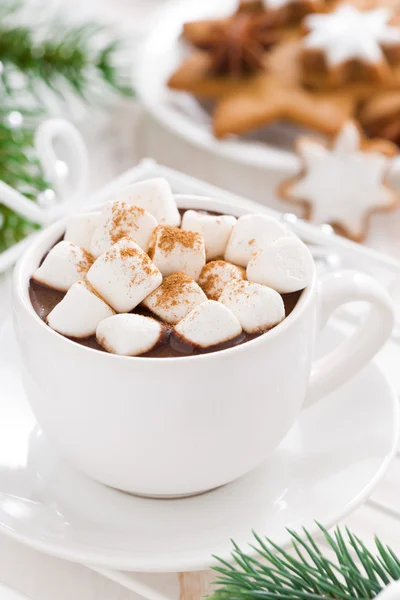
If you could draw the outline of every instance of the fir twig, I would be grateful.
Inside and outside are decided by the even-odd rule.
[[[66,26],[57,20],[33,27],[5,18],[0,20],[0,77],[4,95],[11,99],[21,94],[21,79],[23,94],[30,93],[35,102],[40,102],[50,90],[61,99],[65,99],[71,93],[80,97],[85,101],[90,102],[98,101],[103,97],[106,90],[126,96],[132,96],[133,92],[130,83],[130,64],[124,70],[117,66],[118,58],[123,50],[123,42],[119,40],[109,40],[104,28],[93,22],[79,26]]]
[[[0,179],[20,192],[33,201],[37,201],[39,194],[49,188],[49,184],[45,179],[40,165],[33,150],[33,144],[35,125],[40,114],[36,111],[28,111],[23,109],[11,111],[0,108]],[[0,204],[0,252],[6,249],[24,238],[39,226],[28,221],[5,206]]]
[[[232,563],[217,558],[219,564],[214,569],[218,574],[215,582],[216,588],[211,600],[369,600],[376,597],[379,592],[392,581],[400,579],[400,560],[391,549],[385,546],[376,538],[375,543],[375,554],[368,550],[363,542],[346,528],[345,535],[339,527],[332,535],[320,524],[321,532],[334,554],[334,560],[327,559],[307,530],[303,530],[302,534],[289,530],[292,540],[292,551],[285,551],[269,539],[264,539],[254,533],[256,544],[252,546],[256,552],[255,556],[250,556],[233,542]]]
[[[62,17],[32,25],[23,21],[24,0],[3,0],[0,7],[0,179],[35,201],[49,187],[44,178],[34,150],[34,131],[40,119],[47,117],[49,96],[63,102],[75,96],[88,103],[102,103],[109,93],[132,97],[133,92],[130,82],[131,65],[129,58],[121,65],[121,54],[124,44],[119,40],[110,40],[110,36],[103,27],[93,23],[77,26],[66,25]],[[9,209],[0,204],[0,252],[22,239],[37,227]]]

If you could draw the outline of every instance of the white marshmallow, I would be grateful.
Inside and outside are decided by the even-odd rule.
[[[147,253],[150,237],[157,226],[157,222],[154,216],[142,208],[129,204],[126,202],[119,201],[108,203],[104,208],[98,221],[98,224],[93,234],[91,244],[91,254],[97,258],[114,244],[124,237],[128,237],[132,239]]]
[[[228,241],[236,222],[236,218],[229,215],[222,215],[218,216],[206,215],[194,210],[188,210],[183,215],[181,228],[184,230],[191,230],[202,234],[204,239],[206,252],[206,260],[209,261],[218,258],[223,257]]]
[[[186,341],[194,345],[204,348],[216,345],[230,340],[240,335],[242,329],[239,322],[235,316],[228,308],[221,304],[211,300],[207,300],[193,309],[174,329],[177,334]]]
[[[47,318],[47,322],[50,327],[63,335],[71,337],[82,338],[88,337],[95,334],[99,322],[108,317],[112,316],[114,312],[97,294],[87,282],[81,281],[77,281],[69,290],[65,296],[53,309],[49,314]]]
[[[290,293],[304,289],[311,282],[314,271],[314,262],[311,254],[306,245],[297,236],[286,236],[278,239],[254,255],[249,262],[247,268],[247,276],[248,280],[262,284],[271,287],[280,293]]]
[[[202,270],[199,279],[199,284],[209,299],[214,300],[218,300],[225,286],[232,280],[238,279],[241,280],[245,278],[245,270],[242,268],[222,260],[218,260],[207,263]]]
[[[246,267],[253,253],[258,250],[263,248],[280,237],[289,235],[287,228],[276,219],[267,215],[259,214],[250,214],[239,218],[229,240],[224,257],[226,261],[245,267]]]
[[[65,241],[69,241],[82,248],[89,253],[91,253],[91,240],[95,229],[97,225],[100,213],[96,212],[94,213],[87,213],[75,215],[69,218],[66,227],[64,238]]]
[[[207,300],[207,296],[196,282],[184,273],[175,273],[165,278],[162,283],[156,290],[146,297],[142,304],[165,322],[170,324],[175,325],[180,321],[197,305]]]
[[[163,276],[167,276],[175,272],[183,272],[196,281],[198,280],[201,271],[205,263],[205,249],[203,236],[197,232],[183,231],[178,228],[159,225],[155,230],[151,239],[149,249],[149,255],[155,264],[161,272]]]
[[[285,317],[285,308],[282,298],[279,293],[268,287],[259,284],[236,280],[229,283],[225,288],[220,297],[219,302],[231,310],[238,320],[245,332],[250,334],[268,330],[282,321]]]
[[[32,277],[37,282],[60,291],[68,291],[73,284],[85,278],[87,273],[93,262],[92,257],[83,249],[68,241],[61,241],[52,248],[45,258],[42,264],[34,273]]]
[[[131,356],[137,356],[150,351],[160,340],[166,329],[164,325],[152,318],[137,314],[118,314],[105,319],[98,324],[96,332],[96,337],[99,344],[105,348],[108,352],[120,355]]]
[[[122,189],[118,194],[117,199],[125,201],[132,205],[135,205],[145,209],[155,217],[158,223],[176,227],[180,225],[181,219],[170,185],[166,179],[160,177],[141,181]]]
[[[149,258],[137,244],[129,238],[123,238],[98,258],[87,273],[87,279],[94,288],[116,312],[129,312],[134,308],[147,296],[162,283],[162,275]]]

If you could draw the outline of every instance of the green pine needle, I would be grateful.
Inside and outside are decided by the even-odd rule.
[[[109,40],[110,36],[105,28],[95,23],[88,23],[76,26],[66,25],[60,17],[50,22],[24,25],[14,16],[19,14],[18,4],[13,2],[8,5],[8,14],[0,20],[0,78],[5,94],[10,98],[21,95],[21,78],[23,82],[22,90],[24,94],[30,94],[34,101],[41,103],[50,90],[60,99],[65,100],[71,93],[80,97],[86,102],[95,102],[102,99],[106,91],[132,97],[133,91],[130,83],[131,69],[130,60],[125,62],[125,68],[117,66],[124,51],[124,43],[120,40]],[[7,18],[11,13],[14,18]]]
[[[39,194],[50,187],[44,177],[34,149],[34,131],[40,121],[48,116],[48,101],[51,96],[62,105],[74,97],[91,104],[102,104],[108,96],[114,94],[131,97],[133,92],[130,82],[131,60],[124,55],[124,44],[119,40],[110,40],[110,34],[102,27],[93,23],[77,26],[66,25],[62,17],[35,25],[24,24],[21,16],[24,5],[23,0],[4,0],[0,8],[0,179],[24,194],[33,201],[37,201]],[[0,253],[31,233],[38,227],[0,204]]]
[[[376,597],[391,581],[400,579],[400,560],[389,547],[384,546],[376,537],[375,542],[375,554],[368,550],[363,542],[346,528],[345,535],[339,527],[332,535],[322,525],[318,525],[324,538],[334,554],[334,560],[327,559],[307,530],[303,529],[301,536],[293,530],[288,530],[292,540],[292,547],[290,551],[285,551],[268,538],[264,539],[253,532],[256,544],[252,546],[256,552],[256,556],[249,556],[233,541],[232,563],[217,558],[218,564],[214,569],[218,574],[215,584],[216,588],[210,599],[215,600],[368,600]]]
[[[0,109],[0,179],[17,190],[31,200],[36,201],[39,194],[49,188],[49,184],[45,179],[40,165],[33,151],[34,130],[38,117],[38,113],[21,109],[10,112],[9,110]],[[23,239],[38,227],[3,205],[0,205],[0,252],[4,250]]]

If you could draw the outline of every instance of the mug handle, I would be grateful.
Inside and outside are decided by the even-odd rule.
[[[393,303],[389,294],[382,285],[370,276],[360,272],[345,271],[337,273],[331,273],[321,278],[318,291],[319,305],[317,329],[322,329],[336,309],[349,302],[358,301],[368,302],[371,306],[363,322],[352,336],[326,355],[315,361],[312,367],[309,385],[305,401],[304,407],[310,406],[354,376],[378,351],[388,339],[394,326],[395,319]]]
[[[60,118],[52,118],[43,122],[38,128],[35,135],[35,146],[46,177],[51,181],[64,206],[68,203],[70,205],[83,196],[87,188],[89,169],[89,161],[87,148],[78,129],[67,120]],[[60,160],[55,149],[55,142],[59,143],[64,149],[66,156],[66,160]]]
[[[41,225],[46,225],[64,215],[66,205],[71,205],[85,193],[88,177],[89,165],[87,148],[78,130],[69,122],[60,118],[54,118],[43,122],[38,128],[35,135],[35,146],[46,177],[54,185],[57,195],[62,199],[60,203],[48,209],[44,209],[4,182],[0,180],[0,202],[27,219]],[[56,139],[63,145],[67,155],[67,163],[59,161],[53,144]],[[73,172],[73,187],[70,180],[69,172]],[[65,167],[62,171],[59,166]]]

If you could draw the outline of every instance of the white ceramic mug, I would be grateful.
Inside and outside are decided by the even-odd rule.
[[[153,496],[176,496],[198,493],[228,483],[254,468],[267,458],[292,426],[305,402],[314,402],[349,379],[374,355],[390,335],[394,321],[392,305],[389,295],[376,281],[361,273],[346,272],[329,275],[317,282],[316,276],[301,296],[293,312],[274,329],[252,341],[229,349],[204,355],[174,358],[123,357],[96,351],[73,342],[50,329],[36,314],[29,299],[29,279],[44,255],[63,234],[65,224],[61,221],[41,233],[21,259],[16,269],[13,288],[15,323],[22,359],[23,382],[34,413],[44,430],[65,457],[87,475],[110,486],[138,494]],[[315,336],[338,306],[354,300],[364,300],[371,304],[370,313],[358,332],[330,354],[312,364]],[[190,196],[179,196],[179,207],[212,210],[239,216],[247,211],[225,202]]]

